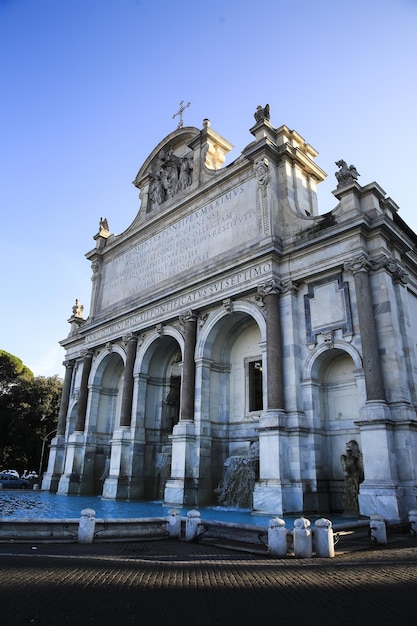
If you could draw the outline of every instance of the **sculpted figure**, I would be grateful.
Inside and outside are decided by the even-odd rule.
[[[345,512],[349,511],[358,512],[358,501],[359,485],[364,479],[364,474],[362,456],[358,444],[354,439],[346,443],[346,454],[341,455],[341,462],[343,471],[345,475],[345,483],[343,500],[344,510]]]
[[[266,104],[265,107],[258,105],[256,111],[254,115],[256,122],[258,123],[264,120],[269,120],[270,118],[270,108],[269,104]]]
[[[255,161],[255,172],[258,184],[260,187],[264,187],[268,184],[270,179],[269,168],[269,164],[267,158],[263,158]]]
[[[75,304],[72,308],[74,318],[75,317],[82,318],[83,316],[83,312],[84,306],[80,304],[79,300],[77,299],[76,298]]]
[[[107,233],[109,233],[109,228],[107,219],[101,217],[100,219],[99,228],[99,232],[100,234],[104,232]]]
[[[191,173],[191,166],[189,160],[186,158],[182,158],[180,165],[180,169],[178,181],[176,188],[177,192],[178,191],[182,190],[191,185],[192,180]]]
[[[338,187],[339,187],[349,182],[356,180],[360,175],[357,171],[355,166],[351,165],[348,167],[346,162],[342,159],[334,163],[341,169],[335,173],[336,178],[338,182]]]
[[[150,181],[149,188],[149,194],[151,205],[160,205],[165,199],[165,192],[161,181],[159,177],[152,177]]]

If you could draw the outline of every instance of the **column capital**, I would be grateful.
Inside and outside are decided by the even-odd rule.
[[[347,271],[352,271],[353,274],[356,274],[358,272],[368,272],[371,268],[371,264],[367,255],[361,254],[351,260],[344,263],[344,269]]]
[[[91,348],[89,349],[84,349],[81,354],[81,355],[83,359],[89,358],[93,359],[92,358],[94,354],[94,350]]]
[[[125,346],[126,346],[131,342],[137,342],[138,338],[138,337],[137,333],[136,333],[128,332],[130,333],[126,333],[122,338],[122,340]]]
[[[271,278],[261,283],[257,287],[257,293],[263,298],[269,295],[279,295],[282,290],[282,284],[280,280],[276,278]]]
[[[383,268],[392,276],[392,280],[397,283],[400,283],[404,285],[408,283],[408,275],[405,271],[400,265],[397,260],[385,254],[381,254],[381,255],[375,258],[370,261],[372,270],[376,271]]]
[[[196,322],[199,315],[192,310],[190,309],[185,312],[179,315],[179,320],[181,325],[185,325],[185,323],[190,322]]]

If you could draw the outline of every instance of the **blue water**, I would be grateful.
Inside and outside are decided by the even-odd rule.
[[[201,513],[201,518],[224,522],[248,524],[262,526],[268,526],[270,520],[277,515],[263,515],[253,513],[249,510],[228,509],[220,507],[193,507],[183,508],[163,505],[161,501],[150,502],[136,501],[105,500],[98,496],[75,496],[59,495],[44,491],[22,491],[0,491],[0,518],[15,519],[60,519],[79,518],[82,510],[86,508],[92,508],[96,513],[96,517],[111,519],[132,518],[163,517],[167,516],[170,509],[175,508],[179,509],[182,516],[186,516],[189,510],[196,508]],[[283,516],[277,516],[285,520],[287,528],[293,527],[293,521],[302,515]],[[340,516],[333,516],[323,515],[335,524]],[[307,516],[312,525],[319,516]]]

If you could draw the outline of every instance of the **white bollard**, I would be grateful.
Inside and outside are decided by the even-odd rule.
[[[379,514],[372,514],[370,517],[370,528],[371,542],[377,544],[387,544],[387,534],[385,521],[383,516]]]
[[[312,534],[310,528],[310,521],[307,519],[302,517],[295,520],[294,523],[293,537],[294,545],[294,553],[295,557],[306,558],[312,557]]]
[[[180,511],[174,508],[169,510],[168,514],[167,529],[169,538],[179,538],[181,534],[181,520]]]
[[[92,509],[85,509],[81,511],[81,517],[79,522],[78,533],[78,543],[85,544],[89,544],[93,543],[94,538],[95,526],[96,519],[95,518],[95,511]]]
[[[288,548],[287,543],[287,531],[284,520],[277,517],[269,521],[268,534],[268,550],[270,556],[279,557],[283,557],[287,555]]]
[[[415,537],[417,534],[417,510],[412,510],[410,511],[409,512],[410,534],[414,535]]]
[[[196,510],[190,510],[187,514],[186,524],[185,539],[188,542],[192,542],[196,540],[198,533],[198,529],[200,522],[200,512]]]
[[[334,540],[332,526],[332,522],[326,518],[316,519],[314,537],[315,543],[315,552],[317,557],[326,557],[331,558],[335,556],[334,545]]]

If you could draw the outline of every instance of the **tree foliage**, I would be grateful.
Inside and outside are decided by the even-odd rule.
[[[3,350],[0,350],[0,392],[4,393],[9,389],[10,385],[20,381],[33,379],[34,376],[31,370],[25,366],[19,358]]]
[[[57,376],[49,377],[35,377],[32,373],[18,358],[0,350],[0,469],[16,469],[21,473],[25,469],[38,471],[43,442],[46,437],[48,442],[56,429],[62,390],[62,379]]]

